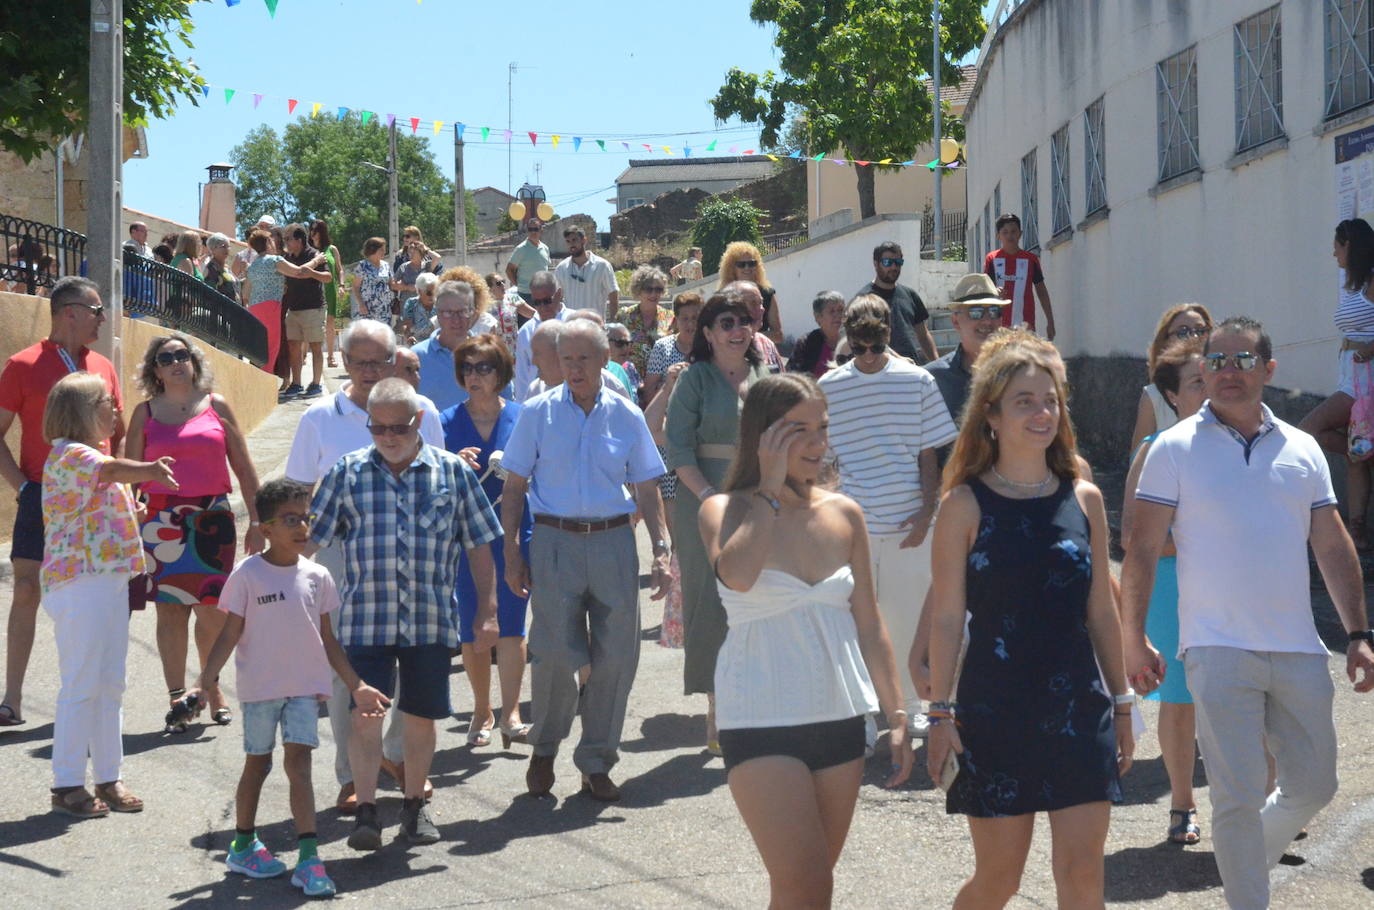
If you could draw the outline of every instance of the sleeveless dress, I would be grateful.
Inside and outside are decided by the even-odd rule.
[[[1155,581],[1152,589],[1146,623],[1146,634],[1166,663],[1165,679],[1158,688],[1142,698],[1148,700],[1180,704],[1192,704],[1193,700],[1187,684],[1186,670],[1177,653],[1180,635],[1178,609],[1179,593],[1176,556],[1161,556],[1157,562]],[[1153,442],[1158,433],[1144,437],[1142,446]]]
[[[966,564],[966,597],[971,618],[968,647],[958,685],[959,732],[966,751],[959,757],[960,772],[947,797],[947,813],[980,817],[1004,817],[1065,808],[1084,803],[1122,799],[1117,769],[1112,700],[1103,687],[1086,625],[1087,606],[1093,571],[1089,524],[1068,481],[1049,496],[1031,499],[1004,498],[975,478],[968,481],[982,511],[977,535]]]

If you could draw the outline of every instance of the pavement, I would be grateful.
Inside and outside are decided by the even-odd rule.
[[[704,698],[681,696],[681,654],[656,644],[661,607],[644,596],[641,605],[644,630],[638,676],[629,704],[621,761],[612,774],[625,793],[620,803],[602,804],[580,795],[570,747],[558,759],[554,798],[532,799],[524,791],[528,747],[472,749],[464,743],[472,695],[458,665],[451,684],[456,715],[440,725],[432,807],[443,840],[421,848],[393,842],[401,799],[394,789],[382,791],[379,809],[388,846],[374,855],[353,853],[344,842],[352,822],[337,815],[329,724],[322,720],[314,773],[321,855],[340,890],[337,899],[388,908],[495,907],[761,907],[768,903],[767,876],[730,797],[721,761],[704,752]],[[24,702],[25,726],[0,730],[0,873],[5,899],[20,907],[296,907],[305,900],[286,877],[258,882],[227,873],[223,861],[233,830],[233,793],[242,763],[241,728],[194,725],[186,736],[162,735],[165,696],[150,610],[133,616],[125,702],[125,779],[148,804],[142,814],[76,822],[49,813],[50,745],[57,674],[51,624],[42,612]],[[882,745],[868,766],[848,841],[837,868],[834,904],[840,907],[948,906],[973,863],[965,819],[944,814],[942,796],[925,773],[922,749],[912,781],[891,792],[880,787],[888,760]],[[1319,627],[1337,651],[1330,664],[1339,683],[1334,710],[1340,737],[1341,791],[1273,875],[1275,908],[1374,908],[1374,759],[1365,724],[1374,703],[1345,684],[1342,638],[1334,612],[1319,585],[1312,594]],[[1153,734],[1146,734],[1125,782],[1125,802],[1114,810],[1106,854],[1106,902],[1122,908],[1224,908],[1212,853],[1209,811],[1200,761],[1197,776],[1203,842],[1189,849],[1165,844],[1169,788]],[[285,779],[278,766],[269,778],[259,808],[259,836],[289,864],[295,859]],[[279,475],[303,403],[282,405],[252,436],[251,449],[264,479]],[[1041,817],[1015,909],[1054,906],[1047,824]],[[11,581],[0,578],[0,602],[8,603]],[[231,661],[224,687],[236,693]],[[1148,702],[1143,711],[1152,727],[1156,709]]]

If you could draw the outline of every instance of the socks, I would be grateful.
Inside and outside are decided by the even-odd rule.
[[[304,862],[317,856],[317,837],[314,831],[298,835],[298,846],[299,850],[298,859],[298,864]]]
[[[255,839],[255,829],[236,829],[236,835],[231,844],[230,849],[232,852],[239,853],[245,852],[252,844]]]

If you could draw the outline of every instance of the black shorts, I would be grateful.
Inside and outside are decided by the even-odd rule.
[[[449,683],[451,653],[449,647],[440,643],[412,646],[345,646],[345,652],[355,673],[365,682],[391,699],[395,696],[398,674],[401,693],[393,707],[401,712],[422,718],[437,720],[450,716]]]
[[[42,488],[40,483],[30,481],[25,483],[17,497],[18,506],[13,529],[11,559],[26,559],[40,562],[44,559],[45,543],[45,531],[42,510]]]
[[[863,758],[866,746],[865,722],[862,715],[840,720],[788,726],[732,729],[719,731],[719,739],[726,771],[750,759],[771,756],[787,756],[800,760],[813,772]]]

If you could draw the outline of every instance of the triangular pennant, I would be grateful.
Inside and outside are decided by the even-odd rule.
[[[748,156],[752,156],[755,154],[755,150],[751,149],[743,151],[743,155]]]
[[[823,153],[819,153],[810,160],[818,162],[823,160],[826,154]]]
[[[409,121],[412,128],[412,134],[414,135],[417,131],[420,118],[416,117],[410,117]]]
[[[737,146],[732,146],[728,149],[730,153],[736,153],[737,151]]]
[[[253,104],[255,109],[258,107],[260,103],[264,96],[262,93],[254,93],[253,98]]]
[[[561,138],[561,134],[551,134],[551,141],[552,147],[556,150],[559,144]]]
[[[594,140],[602,152],[606,151],[605,150],[605,141],[598,139]]]
[[[946,169],[951,169],[958,168],[961,164],[957,161],[956,161],[946,165]]]
[[[797,159],[801,158],[800,150],[794,150],[788,157],[792,158]]]
[[[622,141],[622,144],[627,152],[628,150],[629,152],[630,148],[628,142],[626,142]]]
[[[312,107],[310,116],[313,119],[317,117],[318,113],[322,106],[322,103],[316,102],[312,103]]]
[[[925,167],[933,171],[939,163],[938,156],[937,158],[927,163],[926,163]]]
[[[208,85],[200,86],[202,93],[204,97],[208,98],[210,93],[210,89]]]
[[[288,99],[288,113],[293,113],[298,103],[298,99]]]
[[[907,161],[901,162],[900,166],[906,167],[910,166],[914,164],[914,160],[905,160]]]
[[[532,146],[537,145],[537,133],[532,131],[526,133],[529,136]]]
[[[574,148],[575,152],[580,150],[580,146],[582,142],[582,137],[573,137]]]
[[[437,120],[433,122],[433,129],[434,135],[438,135],[440,131],[444,121]]]
[[[265,0],[265,4],[269,11],[270,16],[274,19],[276,9],[278,4],[278,0]]]
[[[651,152],[652,152],[652,146],[648,144],[641,143],[642,147],[647,150]]]
[[[661,146],[662,149],[666,154],[671,155],[672,151],[669,146],[663,145],[665,146]]]
[[[226,6],[231,8],[239,4],[242,0],[226,0]]]
[[[714,140],[704,149],[708,152],[711,152],[715,150],[716,146],[718,140]]]
[[[386,116],[388,127],[389,129],[393,126],[396,119],[396,115],[388,113]]]
[[[777,156],[770,154],[766,153],[766,157],[768,157],[771,161],[776,162],[780,160]]]
[[[341,120],[344,119],[349,112],[350,109],[344,106],[339,106],[337,109],[337,119]]]
[[[226,88],[224,89],[225,101],[226,104],[231,103],[230,102],[236,91],[235,89]]]
[[[366,126],[370,119],[374,116],[374,112],[368,111],[361,111],[361,123]]]
[[[457,138],[461,140],[466,127],[464,123],[458,121],[455,125],[456,134]]]
[[[854,163],[860,166],[869,166],[871,162],[866,160],[858,160],[856,159]]]
[[[509,143],[512,141],[513,133],[511,129],[504,129],[503,132],[503,138],[505,142]]]
[[[848,163],[846,159],[842,158],[831,159],[838,165],[845,165]]]
[[[490,131],[489,127],[484,126],[481,129],[482,138],[483,142],[487,141]]]
[[[892,162],[892,158],[885,158],[878,162],[881,165],[887,165]]]
[[[684,146],[683,151],[685,157],[691,157],[692,150],[689,146]]]

